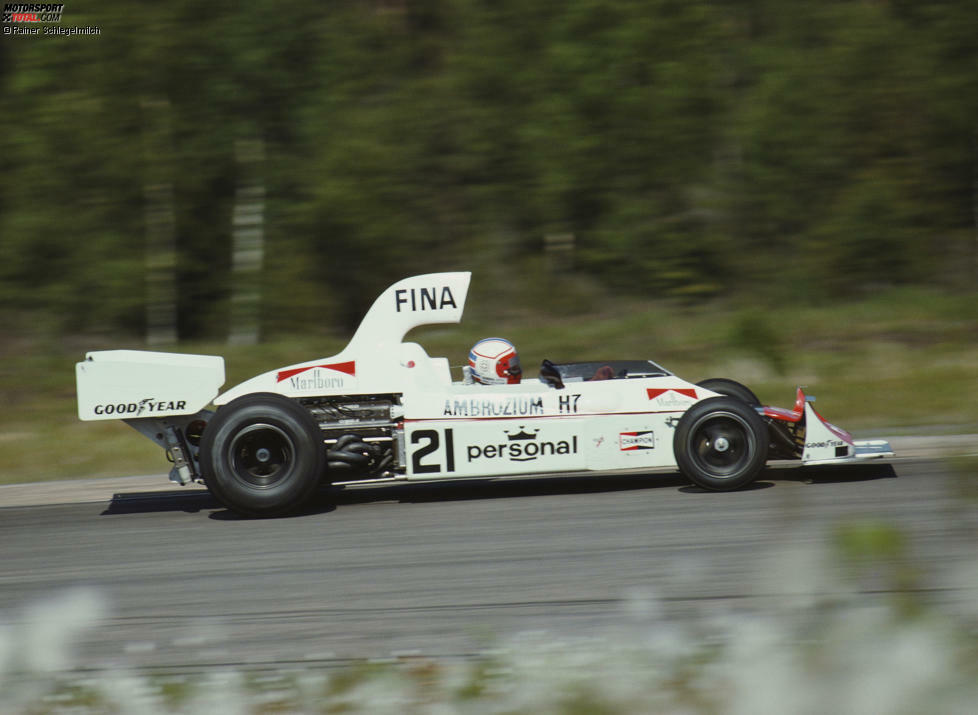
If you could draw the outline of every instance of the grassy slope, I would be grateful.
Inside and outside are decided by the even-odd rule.
[[[503,334],[518,345],[527,375],[535,375],[535,367],[545,357],[558,361],[647,356],[693,382],[708,377],[730,377],[748,383],[765,403],[790,407],[795,385],[805,384],[816,397],[823,416],[857,433],[881,434],[920,429],[947,432],[978,430],[978,301],[974,295],[956,296],[917,291],[892,293],[856,304],[762,311],[725,304],[691,309],[650,303],[613,301],[585,289],[557,298],[543,286],[502,312],[493,313],[489,286],[474,286],[463,325],[422,328],[410,334],[433,355],[446,355],[454,366],[462,363],[476,338]],[[97,339],[73,339],[70,344],[31,342],[4,345],[0,376],[0,483],[165,472],[168,468],[160,449],[118,421],[80,423],[75,413],[74,366],[86,350],[142,346]],[[173,350],[224,355],[229,387],[257,373],[296,362],[332,355],[343,347],[346,337],[319,335],[244,348],[217,343],[181,344]]]

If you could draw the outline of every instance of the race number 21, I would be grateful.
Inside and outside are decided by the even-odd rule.
[[[441,434],[438,430],[425,429],[414,431],[411,436],[411,445],[422,445],[412,452],[412,471],[416,474],[448,472],[455,472],[453,433],[453,429],[444,429],[444,451],[445,467],[438,461],[440,448],[442,443]]]

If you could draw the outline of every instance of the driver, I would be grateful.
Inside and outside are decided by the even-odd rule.
[[[520,384],[522,373],[518,354],[513,344],[503,338],[487,338],[479,341],[471,348],[469,355],[469,363],[463,370],[465,384],[481,384],[486,385],[509,384]]]

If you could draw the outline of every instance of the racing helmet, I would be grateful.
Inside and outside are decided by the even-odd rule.
[[[520,366],[519,357],[513,344],[502,338],[487,338],[479,341],[471,348],[469,355],[469,367],[471,376],[474,381],[481,384],[520,384],[522,371]]]

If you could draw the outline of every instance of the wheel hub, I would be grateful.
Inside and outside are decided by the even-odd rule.
[[[259,423],[250,425],[243,429],[232,439],[230,447],[230,464],[233,472],[239,480],[253,487],[262,488],[271,487],[285,478],[295,458],[295,446],[289,435],[277,426],[269,424]]]
[[[715,479],[723,479],[737,475],[744,466],[750,462],[752,438],[747,425],[741,417],[732,412],[719,412],[703,416],[691,429],[689,445],[690,456],[702,471]]]

